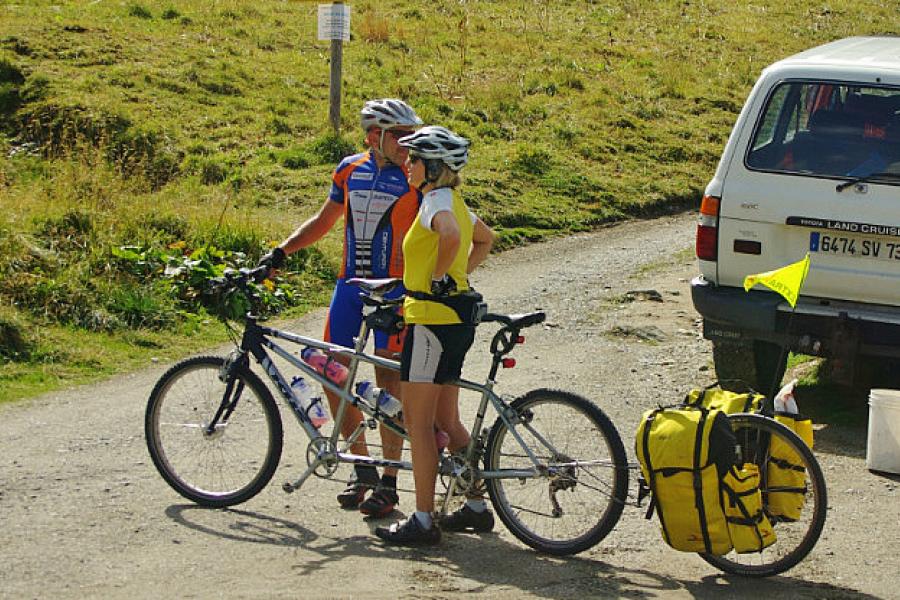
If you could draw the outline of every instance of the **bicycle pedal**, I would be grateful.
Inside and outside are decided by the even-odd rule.
[[[366,420],[366,424],[367,428],[371,430],[376,430],[377,426],[378,425],[376,420],[371,418]]]
[[[289,482],[285,482],[282,486],[283,491],[288,494],[293,493],[296,489],[293,484]]]

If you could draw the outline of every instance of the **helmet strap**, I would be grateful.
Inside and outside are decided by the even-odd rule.
[[[380,128],[380,133],[378,138],[378,142],[377,146],[372,147],[373,153],[375,151],[376,157],[388,164],[397,164],[384,153],[383,148],[383,142],[386,131],[384,128]]]

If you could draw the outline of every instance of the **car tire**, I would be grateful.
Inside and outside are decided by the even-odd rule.
[[[713,358],[717,377],[722,388],[740,392],[745,391],[749,388],[767,395],[773,395],[777,391],[785,372],[787,355],[779,345],[769,342],[756,340],[739,342],[727,341],[713,341]]]

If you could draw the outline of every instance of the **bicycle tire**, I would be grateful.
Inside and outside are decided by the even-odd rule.
[[[729,574],[751,577],[765,577],[780,574],[795,566],[808,555],[818,541],[824,526],[827,510],[827,493],[825,481],[821,468],[811,450],[792,430],[773,419],[757,414],[742,413],[729,415],[729,420],[736,435],[738,448],[745,462],[753,462],[760,467],[760,487],[763,494],[763,507],[773,524],[776,536],[775,543],[757,553],[739,554],[733,551],[723,556],[718,556],[701,553],[700,556],[710,564]],[[776,436],[793,451],[805,470],[803,506],[798,519],[787,521],[774,516],[768,500],[770,491],[766,479],[766,467],[769,461],[770,436]]]
[[[627,458],[620,436],[612,423],[600,408],[584,397],[559,390],[540,389],[531,391],[509,405],[520,415],[530,416],[529,425],[549,442],[556,452],[554,457],[525,426],[515,428],[534,454],[547,466],[552,466],[552,460],[564,463],[579,463],[554,477],[539,474],[531,478],[486,479],[485,483],[493,506],[502,522],[515,537],[536,550],[553,555],[569,555],[579,553],[599,543],[618,522],[627,498],[628,480]],[[499,417],[491,429],[485,449],[485,467],[487,471],[507,469],[528,469],[534,465]],[[559,502],[563,514],[553,515],[552,496]],[[554,494],[553,490],[558,484],[563,488]],[[582,525],[575,521],[579,518],[587,523]]]
[[[258,494],[270,481],[280,460],[283,440],[283,430],[279,412],[270,391],[256,375],[244,366],[235,370],[237,385],[242,385],[237,405],[227,420],[211,435],[205,432],[208,421],[213,418],[223,399],[226,387],[219,375],[226,359],[212,356],[200,356],[181,361],[164,373],[151,392],[145,415],[145,434],[148,450],[155,466],[165,481],[180,495],[202,506],[225,507],[243,503]]]

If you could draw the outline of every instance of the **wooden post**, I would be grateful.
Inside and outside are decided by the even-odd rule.
[[[340,117],[342,66],[342,39],[331,39],[330,68],[329,120],[333,129],[335,136],[338,136],[340,131]],[[333,4],[343,4],[343,0],[333,0]]]

